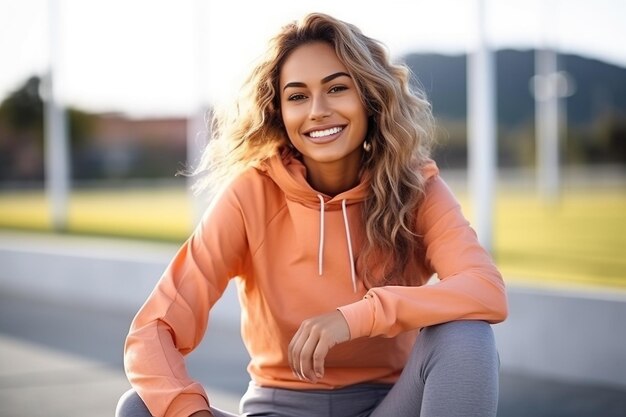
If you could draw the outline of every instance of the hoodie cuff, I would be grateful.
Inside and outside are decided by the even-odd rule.
[[[351,340],[361,337],[369,337],[373,326],[374,316],[374,312],[371,297],[366,296],[365,298],[357,302],[336,308],[342,313],[349,326]]]
[[[168,408],[165,417],[188,417],[196,412],[204,410],[209,410],[209,406],[206,399],[202,395],[193,393],[179,395],[174,399]]]

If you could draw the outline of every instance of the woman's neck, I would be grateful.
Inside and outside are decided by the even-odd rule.
[[[361,157],[352,161],[322,162],[309,162],[304,158],[304,163],[307,168],[307,180],[313,189],[330,196],[334,196],[353,188],[359,183],[360,179]]]

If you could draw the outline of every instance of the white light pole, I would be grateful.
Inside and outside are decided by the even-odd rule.
[[[44,82],[45,102],[44,123],[45,180],[46,191],[53,230],[58,231],[66,231],[68,224],[68,206],[70,175],[69,150],[67,132],[67,121],[64,107],[59,101],[59,65],[60,17],[59,0],[49,0],[49,41],[50,67]]]
[[[535,100],[536,185],[540,196],[549,203],[554,203],[558,200],[560,193],[560,147],[561,137],[566,128],[566,111],[562,100],[574,94],[576,89],[575,81],[565,72],[558,70],[558,57],[555,45],[555,31],[558,15],[555,1],[545,3],[543,12],[544,38],[542,44],[535,52],[535,75],[531,80],[530,88]]]
[[[492,52],[488,44],[486,32],[486,9],[484,0],[478,0],[476,25],[478,38],[475,46],[468,54],[467,76],[468,92],[468,169],[469,189],[474,215],[474,226],[481,244],[488,250],[492,250],[493,232],[494,187],[496,167],[496,122],[495,99],[495,67]]]
[[[541,196],[548,201],[556,201],[559,194],[559,99],[557,92],[557,53],[550,48],[546,47],[535,52],[535,69],[534,86],[536,141],[536,156],[537,170],[536,175],[537,187]]]

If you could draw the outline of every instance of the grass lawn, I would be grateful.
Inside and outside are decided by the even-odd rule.
[[[116,236],[182,242],[191,230],[192,224],[191,205],[188,200],[187,192],[183,187],[169,187],[153,188],[148,187],[136,188],[77,190],[72,192],[69,206],[68,233]],[[6,193],[0,192],[0,228],[6,228],[45,231],[51,230],[46,196],[40,191],[21,191]]]
[[[565,194],[557,205],[550,206],[536,198],[521,194],[504,193],[497,199],[495,226],[495,259],[505,276],[512,280],[531,281],[536,284],[566,283],[573,287],[578,284],[626,288],[626,193],[614,191],[578,191]]]
[[[626,193],[619,189],[614,188],[565,192],[557,204],[548,205],[529,192],[499,191],[496,203],[494,231],[494,258],[507,280],[535,285],[562,286],[590,286],[626,289]],[[192,209],[185,190],[180,187],[145,188],[78,190],[73,192],[70,200],[69,232],[182,242],[192,229]],[[0,192],[0,228],[50,231],[45,195],[39,191]],[[460,195],[463,206],[468,206],[464,197]],[[471,219],[471,210],[465,211]]]

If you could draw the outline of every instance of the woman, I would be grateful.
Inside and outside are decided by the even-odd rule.
[[[404,67],[391,64],[383,47],[351,25],[322,14],[312,14],[286,27],[273,39],[265,59],[252,72],[236,114],[219,118],[213,143],[206,149],[200,170],[211,171],[205,184],[220,190],[190,239],[185,243],[134,320],[126,342],[125,367],[133,388],[118,403],[118,416],[230,416],[210,406],[210,395],[185,372],[184,356],[201,343],[209,313],[231,279],[236,277],[242,312],[242,338],[251,358],[248,368],[252,381],[241,405],[243,415],[304,416],[495,416],[498,390],[497,356],[490,324],[505,320],[507,309],[503,280],[480,244],[427,152],[432,138],[430,106],[422,96],[409,91],[409,73]],[[438,278],[435,284],[426,283],[434,273]]]

